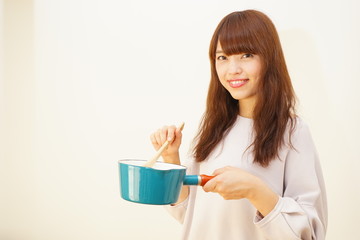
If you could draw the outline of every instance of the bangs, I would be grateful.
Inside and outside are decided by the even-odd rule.
[[[258,36],[257,31],[256,23],[245,18],[240,15],[233,15],[225,19],[223,23],[218,30],[218,40],[222,48],[223,52],[227,55],[231,55],[243,53],[261,54],[261,42],[258,41],[257,36]]]

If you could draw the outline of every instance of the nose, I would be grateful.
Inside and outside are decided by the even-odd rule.
[[[228,73],[233,75],[236,74],[240,74],[242,72],[242,68],[241,64],[239,60],[235,58],[231,58],[229,62],[228,69]]]

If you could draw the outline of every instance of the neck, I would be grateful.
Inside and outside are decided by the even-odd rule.
[[[246,118],[253,118],[253,113],[255,105],[255,99],[253,98],[249,98],[251,99],[245,99],[239,100],[239,115]]]

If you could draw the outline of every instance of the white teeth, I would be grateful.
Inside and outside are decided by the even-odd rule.
[[[245,81],[246,80],[241,80],[237,81],[231,81],[232,84],[239,84]]]

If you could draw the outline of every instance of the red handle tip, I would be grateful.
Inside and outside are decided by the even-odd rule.
[[[203,186],[210,180],[216,176],[201,175],[200,174],[201,178],[201,184],[199,185]]]

